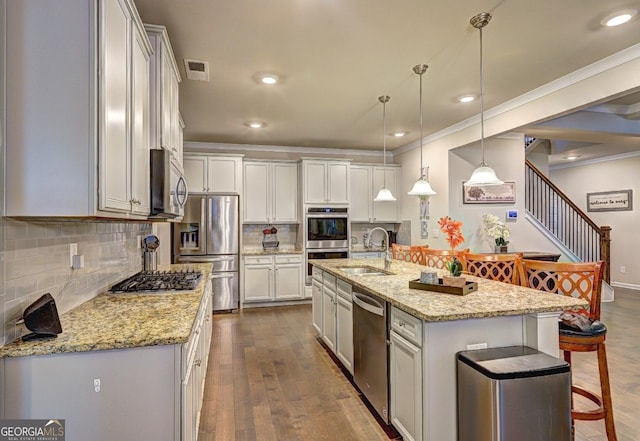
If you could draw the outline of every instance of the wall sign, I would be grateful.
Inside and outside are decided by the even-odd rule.
[[[597,192],[591,193],[587,193],[587,211],[590,212],[618,211],[632,211],[632,190],[620,190],[618,191]]]
[[[465,187],[463,182],[463,204],[515,204],[515,182],[506,182],[500,185],[481,185]]]

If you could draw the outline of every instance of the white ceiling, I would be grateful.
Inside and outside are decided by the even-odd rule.
[[[470,17],[488,10],[494,17],[483,31],[485,90],[485,110],[640,42],[640,17],[618,28],[603,28],[600,19],[616,10],[632,7],[640,10],[639,0],[499,0],[490,2],[483,0],[393,0],[134,0],[145,23],[166,25],[181,72],[180,110],[186,124],[184,141],[382,150],[382,106],[376,97],[386,94],[392,98],[387,105],[387,134],[401,129],[410,133],[403,138],[386,137],[390,151],[419,139],[418,97],[419,77],[411,71],[414,64],[425,63],[430,66],[424,76],[424,136],[428,135],[479,113],[479,101],[465,105],[455,102],[460,95],[479,92],[479,31],[469,24]],[[185,58],[209,62],[210,82],[186,80],[183,62]],[[256,82],[256,75],[263,72],[275,73],[283,79],[280,85],[266,86]],[[565,136],[558,127],[538,126],[533,136]],[[257,131],[242,124],[249,120],[266,121],[267,127]],[[619,103],[627,110],[640,100],[636,95],[630,102]],[[585,131],[572,127],[581,137]]]

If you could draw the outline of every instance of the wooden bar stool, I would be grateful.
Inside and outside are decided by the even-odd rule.
[[[400,260],[413,263],[424,265],[424,259],[422,254],[422,250],[427,247],[421,246],[400,245],[393,243],[392,246],[392,258],[396,260]]]
[[[461,255],[469,251],[468,247],[466,250],[457,251],[453,251],[449,249],[441,249],[423,248],[422,252],[424,260],[424,265],[435,268],[440,269],[446,268],[446,263],[452,259],[452,257],[456,257],[460,260]]]
[[[522,262],[522,254],[518,253],[506,254],[508,253],[482,254],[465,253],[461,255],[461,260],[463,267],[463,271],[474,276],[491,280],[518,285]]]
[[[611,392],[605,346],[606,328],[600,321],[600,311],[601,289],[604,266],[603,261],[583,263],[545,262],[524,259],[522,263],[523,276],[521,285],[528,287],[564,295],[583,298],[589,302],[588,308],[581,311],[564,313],[561,317],[559,336],[559,345],[564,354],[564,360],[571,364],[571,352],[597,352],[599,374],[601,391],[600,395],[578,386],[572,385],[572,392],[594,402],[598,407],[588,411],[575,411],[572,398],[572,425],[575,420],[595,420],[604,419],[608,441],[617,441],[614,422]]]

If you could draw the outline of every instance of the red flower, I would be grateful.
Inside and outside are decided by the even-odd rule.
[[[441,231],[447,235],[446,239],[450,246],[453,251],[457,246],[462,244],[465,240],[461,230],[463,223],[460,221],[455,221],[448,216],[445,216],[438,221],[439,226]]]

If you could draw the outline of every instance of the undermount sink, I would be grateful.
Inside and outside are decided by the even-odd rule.
[[[379,268],[368,266],[359,266],[357,267],[339,267],[338,269],[349,274],[354,275],[376,275],[380,276],[389,275],[393,275],[393,273],[383,270]]]

